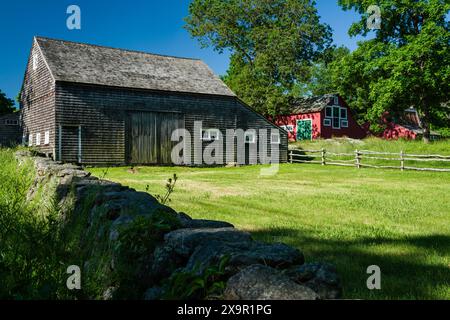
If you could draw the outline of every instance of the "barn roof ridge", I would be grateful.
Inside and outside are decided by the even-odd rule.
[[[227,96],[236,96],[216,74],[200,59],[187,58],[156,54],[140,51],[116,48],[44,37],[34,36],[36,42],[51,73],[56,81],[93,84],[105,86],[156,90],[160,91],[192,93]]]
[[[133,53],[137,53],[155,56],[162,57],[172,58],[177,59],[191,60],[198,61],[203,61],[199,58],[185,57],[172,55],[162,54],[144,51],[142,50],[129,49],[110,46],[94,44],[92,43],[85,43],[76,41],[61,39],[42,36],[36,36],[34,37],[38,40],[40,39],[44,40],[57,41],[79,45],[96,47],[101,48],[117,50],[129,52]]]
[[[340,94],[336,93],[328,93],[328,94],[297,98],[293,99],[290,104],[290,108],[289,113],[293,114],[300,113],[309,113],[322,111],[330,103],[330,99]]]

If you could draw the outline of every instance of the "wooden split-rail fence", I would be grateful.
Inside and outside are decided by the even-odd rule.
[[[362,167],[395,169],[406,170],[427,171],[446,172],[450,172],[450,155],[412,154],[408,154],[401,151],[400,153],[380,152],[364,150],[356,150],[352,153],[339,153],[329,152],[324,149],[316,150],[311,150],[293,149],[289,151],[289,163],[311,163],[325,165],[329,165],[344,166],[362,168]],[[420,163],[433,163],[433,167],[412,166],[411,162]],[[390,163],[398,161],[399,165],[386,165],[386,162]],[[446,168],[439,168],[435,163],[447,164],[441,166]]]

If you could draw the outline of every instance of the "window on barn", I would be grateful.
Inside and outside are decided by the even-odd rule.
[[[346,120],[347,118],[347,109],[345,108],[341,108],[341,113],[340,117],[342,120]]]
[[[18,124],[18,120],[13,120],[7,119],[5,122],[6,125],[17,126]]]
[[[247,131],[246,133],[245,131],[244,140],[245,138],[245,143],[255,143],[256,141],[256,133],[253,131]]]
[[[347,128],[348,126],[348,121],[346,120],[341,120],[341,127]]]
[[[325,112],[325,117],[330,118],[332,118],[332,108],[330,107],[326,107]]]
[[[280,138],[279,133],[271,133],[271,144],[280,144]]]
[[[331,126],[331,119],[327,118],[325,118],[323,124],[324,126],[329,127]]]
[[[202,140],[205,141],[212,141],[219,140],[220,138],[220,133],[218,129],[205,129],[203,130],[202,131]]]
[[[41,135],[42,134],[38,133],[36,135],[36,146],[39,146],[41,143]]]
[[[335,129],[340,129],[340,107],[336,106],[335,106],[331,109],[333,109],[332,126]]]
[[[339,105],[339,100],[337,96],[335,96],[334,99],[334,105]]]
[[[46,131],[44,135],[44,143],[45,145],[49,145],[50,132],[48,131]]]
[[[294,130],[294,129],[293,125],[283,125],[279,127],[281,128],[288,132],[293,132]]]
[[[31,146],[32,146],[33,142],[33,136],[31,133],[29,136],[28,145]]]

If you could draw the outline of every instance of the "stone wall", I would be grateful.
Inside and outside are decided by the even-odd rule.
[[[333,265],[318,263],[306,263],[301,251],[281,243],[266,243],[255,241],[249,233],[238,230],[226,222],[195,219],[161,204],[150,195],[113,182],[93,177],[80,166],[58,163],[44,157],[33,157],[27,152],[16,153],[19,161],[32,157],[36,170],[36,180],[28,195],[31,199],[42,186],[51,184],[60,204],[61,210],[62,231],[73,259],[70,263],[79,264],[82,270],[82,291],[77,298],[98,299],[175,299],[179,298],[212,299],[338,299],[341,294],[341,285]]]

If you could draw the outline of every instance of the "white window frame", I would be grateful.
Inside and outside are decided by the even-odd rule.
[[[341,120],[341,123],[340,124],[342,128],[348,128],[348,120]]]
[[[45,131],[44,138],[44,145],[49,145],[50,139],[50,133],[49,131]]]
[[[283,125],[279,127],[281,128],[288,132],[292,133],[294,130],[294,126],[292,125]]]
[[[343,120],[348,120],[348,113],[347,108],[343,107],[342,107],[340,109],[340,119]],[[345,111],[345,117],[342,117],[342,111]]]
[[[211,128],[209,129],[203,129],[202,131],[202,135],[201,137],[202,141],[216,141],[220,140],[220,131],[219,129]],[[213,136],[215,136],[215,138],[210,138]],[[214,134],[211,134],[212,133]]]
[[[36,133],[36,146],[40,146],[41,144],[41,135],[40,133]]]
[[[323,125],[326,127],[331,127],[332,123],[331,119],[333,118],[325,118],[323,122]]]
[[[336,96],[334,96],[334,100],[333,101],[334,105],[339,105],[339,98]]]
[[[244,134],[244,142],[247,144],[251,144],[256,143],[256,132],[254,131],[246,131]],[[247,140],[247,137],[252,137],[251,139]]]
[[[271,133],[270,137],[271,141],[271,144],[280,144],[281,142],[280,138],[280,134],[278,133]],[[275,142],[274,140],[274,136],[275,137],[277,138]]]
[[[341,129],[341,124],[340,126],[341,121],[340,116],[340,112],[341,108],[337,106],[333,106],[332,109],[332,119],[331,117],[332,124],[332,128],[335,129]],[[336,118],[338,119],[338,122],[339,126],[337,127],[334,126],[335,123],[334,120]],[[335,115],[334,114],[335,110],[339,110],[337,111],[338,113],[338,117],[333,116]]]
[[[33,134],[29,134],[28,146],[32,146],[33,144]]]
[[[332,112],[332,108],[331,106],[327,106],[325,109],[325,117],[328,118],[332,118],[333,114]],[[330,110],[330,116],[327,116],[327,110]]]

